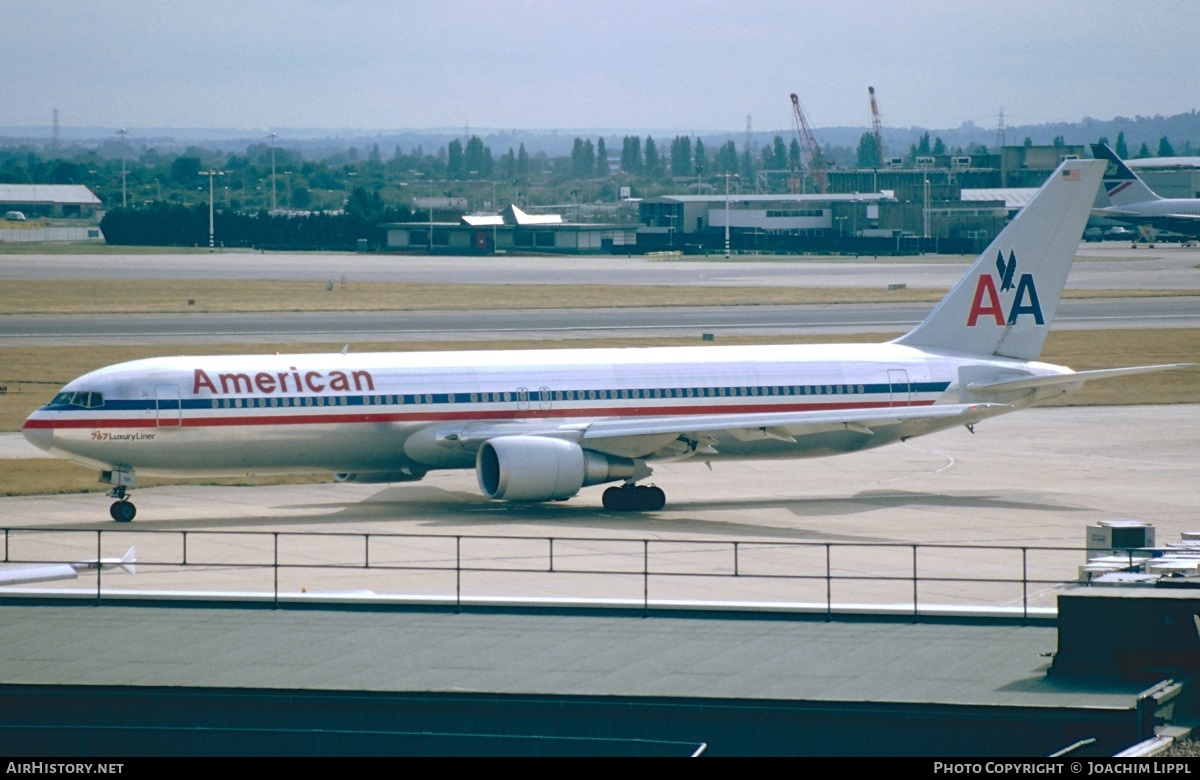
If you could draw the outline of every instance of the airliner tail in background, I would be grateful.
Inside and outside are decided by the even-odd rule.
[[[1200,234],[1200,198],[1163,198],[1155,193],[1105,144],[1092,144],[1092,150],[1096,159],[1106,161],[1107,167],[1104,177],[1104,186],[1112,206],[1093,209],[1094,216],[1135,226],[1176,233],[1193,238]]]
[[[1107,165],[1104,177],[1104,187],[1113,206],[1121,207],[1160,199],[1120,158],[1107,144],[1092,144],[1094,158],[1106,161]]]

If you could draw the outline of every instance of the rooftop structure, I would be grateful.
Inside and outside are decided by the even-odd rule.
[[[0,211],[17,210],[28,216],[83,217],[90,216],[103,205],[101,200],[84,185],[8,184],[0,184]]]

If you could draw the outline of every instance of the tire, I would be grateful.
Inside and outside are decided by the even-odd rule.
[[[602,501],[604,508],[611,511],[628,511],[631,507],[630,494],[632,491],[626,488],[618,487],[613,486],[606,489],[603,494]]]
[[[122,500],[113,503],[110,508],[110,514],[113,520],[117,522],[131,522],[136,515],[136,506],[127,500]]]
[[[606,488],[602,498],[604,508],[613,511],[657,511],[663,509],[665,505],[665,494],[663,490],[655,486],[629,486],[617,487]]]
[[[642,509],[645,511],[658,511],[664,509],[666,500],[665,493],[660,487],[652,486],[645,489],[644,498]]]

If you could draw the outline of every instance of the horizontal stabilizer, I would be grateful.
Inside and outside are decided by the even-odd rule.
[[[70,564],[77,572],[86,570],[119,568],[130,574],[136,574],[136,548],[131,546],[121,558],[104,558],[78,562]]]
[[[1162,371],[1197,366],[1193,363],[1179,363],[1074,372],[1066,374],[988,381],[980,381],[972,382],[967,385],[968,390],[979,393],[1034,389],[1055,386],[1081,384],[1086,381]]]

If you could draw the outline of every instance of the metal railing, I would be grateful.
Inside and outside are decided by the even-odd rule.
[[[298,599],[383,599],[446,604],[460,610],[469,603],[578,601],[650,609],[702,603],[735,607],[802,608],[831,617],[838,611],[883,607],[915,618],[949,610],[989,610],[1027,620],[1035,610],[1052,612],[1053,595],[1066,584],[1074,584],[1088,551],[1080,547],[671,539],[592,537],[387,533],[126,529],[112,530],[5,528],[3,532],[3,562],[9,568],[70,564],[82,576],[95,576],[94,588],[64,588],[62,582],[41,584],[38,593],[55,590],[96,600],[138,593],[202,594],[224,600],[290,601]],[[136,576],[120,573],[121,555],[136,548]],[[0,588],[0,597],[17,592],[9,585]]]

